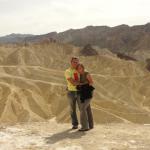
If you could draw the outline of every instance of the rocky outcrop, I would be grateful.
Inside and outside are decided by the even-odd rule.
[[[81,48],[80,54],[84,56],[91,56],[98,55],[98,53],[95,49],[94,50],[90,44],[88,44],[84,46],[82,50]]]

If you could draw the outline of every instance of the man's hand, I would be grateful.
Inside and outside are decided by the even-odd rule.
[[[75,86],[79,85],[80,84],[79,81],[77,81],[71,78],[66,79],[72,84]]]

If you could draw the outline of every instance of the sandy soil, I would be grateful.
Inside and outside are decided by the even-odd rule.
[[[94,129],[87,132],[80,132],[77,130],[70,130],[70,124],[58,124],[54,119],[46,122],[39,122],[11,125],[1,125],[0,132],[0,149],[3,150],[60,150],[150,150],[150,125],[146,125],[124,124],[110,124],[96,125]]]

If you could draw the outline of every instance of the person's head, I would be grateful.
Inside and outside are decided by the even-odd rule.
[[[71,60],[71,67],[75,69],[76,69],[76,68],[79,63],[79,59],[76,57],[72,57]]]
[[[80,74],[84,73],[84,71],[85,69],[83,64],[78,64],[76,68],[77,70]]]

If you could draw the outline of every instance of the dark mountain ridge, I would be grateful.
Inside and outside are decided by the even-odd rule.
[[[58,33],[56,32],[52,32],[47,34],[39,35],[28,35],[14,34],[8,35],[4,37],[0,37],[0,43],[8,43],[33,42],[37,42],[45,40],[52,41],[58,41],[64,43],[68,43],[72,44],[76,46],[83,47],[88,44],[90,44],[93,46],[97,46],[102,49],[106,48],[107,49],[115,53],[119,53],[128,54],[133,53],[137,51],[142,50],[150,51],[150,23],[148,23],[144,25],[131,26],[125,25],[125,24],[113,27],[103,26],[88,26],[84,28],[80,29],[72,29],[62,32]]]

